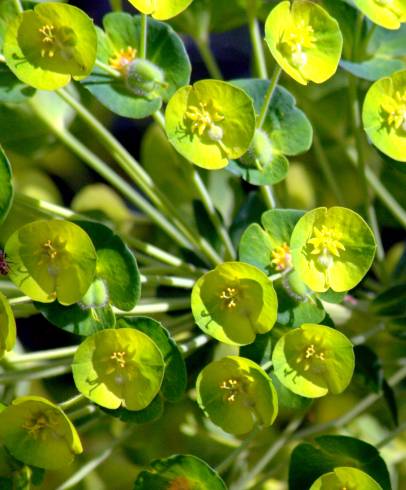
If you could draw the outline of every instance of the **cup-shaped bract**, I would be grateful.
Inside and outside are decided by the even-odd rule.
[[[134,490],[202,490],[226,490],[226,487],[219,475],[202,460],[192,455],[175,455],[166,459],[158,460],[151,463],[151,471],[142,471],[139,475],[135,483]]]
[[[4,353],[13,349],[16,339],[16,325],[14,315],[10,305],[5,295],[0,292],[0,358],[3,357]]]
[[[333,472],[332,471],[321,476],[314,482],[310,488],[310,490],[341,490],[345,489],[352,490],[350,489],[375,490],[382,490],[382,487],[370,476],[366,473],[356,468],[350,467],[336,467]]]
[[[317,83],[322,83],[334,75],[337,69],[342,50],[343,38],[337,21],[332,17],[320,6],[307,0],[294,0],[292,4],[288,1],[280,2],[270,13],[265,24],[265,38],[273,56],[282,69],[298,82],[305,85],[310,81]]]
[[[338,394],[344,391],[350,383],[354,370],[355,358],[352,343],[344,334],[330,327],[309,323],[296,328],[282,336],[275,345],[272,358],[275,374],[284,386],[299,395],[310,398],[322,397],[328,393]]]
[[[142,13],[150,15],[154,18],[160,20],[166,20],[176,16],[186,9],[192,2],[192,0],[129,0],[130,3]]]
[[[406,162],[406,70],[402,70],[375,82],[368,91],[364,102],[362,115],[364,128],[368,136],[376,147],[385,154],[397,161]]]
[[[244,345],[252,343],[255,339],[257,333],[265,333],[271,330],[276,320],[277,314],[277,297],[273,285],[264,272],[251,265],[240,262],[227,262],[219,265],[213,270],[200,277],[193,287],[191,305],[193,315],[198,326],[207,334],[222,342],[233,345]]]
[[[217,425],[227,432],[234,434],[244,434],[248,432],[257,424],[261,426],[268,426],[272,424],[276,417],[278,410],[277,394],[271,380],[264,370],[254,362],[246,358],[235,356],[228,356],[218,361],[214,361],[205,367],[198,376],[196,387],[197,393],[197,400],[200,406],[213,423]]]
[[[356,7],[374,23],[387,29],[398,30],[402,23],[406,22],[406,0],[354,0]]]
[[[88,290],[94,278],[97,258],[95,249],[91,240],[84,230],[71,222],[59,220],[38,220],[23,226],[13,233],[6,243],[5,250],[11,266],[9,276],[19,289],[34,300],[47,303],[52,302],[56,299],[63,305],[68,305],[78,302]]]
[[[60,408],[42,397],[32,396],[25,396],[14,400],[9,406],[0,413],[0,440],[14,457],[26,464],[46,469],[57,469],[70,464],[73,460],[74,456],[82,452],[82,445],[78,434],[75,428],[68,418]]]
[[[55,90],[68,84],[72,78],[76,80],[84,78],[90,74],[96,60],[97,38],[93,21],[79,8],[64,4],[51,2],[37,4],[33,10],[27,10],[20,14],[9,26],[4,39],[4,56],[9,67],[20,80],[36,88],[46,90]]]
[[[361,216],[349,209],[341,207],[324,208],[320,207],[306,213],[298,222],[293,231],[290,243],[293,265],[305,284],[315,292],[326,292],[329,288],[337,292],[343,292],[353,288],[360,282],[371,266],[375,255],[376,245],[373,233]]]
[[[129,410],[141,410],[148,406],[160,390],[164,373],[164,360],[158,347],[146,334],[131,328],[102,330],[87,338],[79,347],[74,357],[72,370],[75,383],[79,391],[88,398],[103,407],[113,409],[123,407]]]
[[[225,167],[228,163],[229,159],[241,157],[248,149],[255,133],[255,113],[251,98],[241,89],[226,82],[214,80],[202,80],[197,82],[192,86],[186,86],[179,89],[170,100],[166,109],[166,132],[169,140],[180,154],[198,166],[213,170]]]

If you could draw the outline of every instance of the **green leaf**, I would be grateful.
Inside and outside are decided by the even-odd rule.
[[[20,81],[9,69],[6,65],[0,64],[0,103],[20,103],[25,101],[36,93],[34,87],[30,87]]]
[[[106,64],[121,66],[122,75],[119,79],[113,77],[103,70],[96,67],[93,72],[82,84],[103,104],[115,113],[125,117],[136,118],[143,118],[156,112],[162,106],[162,100],[168,101],[175,91],[189,82],[191,70],[189,59],[182,41],[170,26],[152,19],[148,19],[147,60],[155,65],[162,74],[164,85],[151,85],[152,90],[150,95],[133,92],[127,82],[127,71],[137,59],[141,29],[141,17],[118,12],[107,14],[103,20],[105,32],[97,28],[98,40],[98,59]]]
[[[117,322],[117,328],[133,328],[148,335],[155,343],[159,349],[163,357],[165,365],[165,371],[160,392],[167,401],[175,402],[182,398],[186,389],[187,377],[185,362],[178,346],[160,322],[147,317],[129,317],[121,316]]]
[[[359,78],[370,81],[375,81],[385,76],[389,76],[394,72],[406,68],[406,63],[401,60],[375,57],[366,61],[358,62],[358,63],[349,61],[341,60],[340,66],[348,72]]]
[[[169,458],[153,461],[151,464],[151,470],[147,471],[142,471],[139,475],[135,483],[134,490],[167,490],[168,488],[179,489],[210,490],[226,490],[226,487],[219,475],[202,460],[192,455],[174,455]]]
[[[18,16],[19,13],[17,9],[16,4],[14,0],[2,0],[0,3],[0,52],[3,52],[3,47],[4,37],[8,26],[11,21]]]
[[[316,479],[325,473],[333,471],[338,466],[354,467],[365,472],[378,482],[381,486],[383,490],[391,490],[389,475],[385,462],[381,457],[375,447],[363,441],[351,437],[341,436],[326,436],[316,437],[315,444],[303,443],[298,446],[293,450],[289,467],[289,490],[295,490],[301,488],[309,488]]]
[[[0,145],[0,224],[4,221],[11,207],[13,200],[14,193],[14,189],[12,179],[12,171],[11,166],[8,160],[6,155]]]
[[[368,46],[368,51],[376,56],[389,57],[400,57],[406,55],[406,46],[404,41],[406,33],[406,24],[404,24],[397,30],[389,30],[379,27],[375,29]]]

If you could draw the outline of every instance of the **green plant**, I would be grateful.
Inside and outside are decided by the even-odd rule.
[[[112,0],[100,26],[72,2],[0,0],[0,489],[115,489],[154,490],[401,489],[405,484],[405,410],[401,390],[406,377],[405,350],[406,248],[399,232],[406,227],[405,173],[406,151],[406,4],[404,0],[124,0]],[[211,48],[211,34],[221,35],[246,24],[252,47],[251,76],[226,81]],[[141,136],[139,160],[108,130],[112,116],[148,122],[129,126]],[[191,82],[192,67],[185,39],[194,41],[209,74]],[[51,327],[61,346],[50,348],[44,333]],[[41,346],[39,351],[24,339],[24,331]]]

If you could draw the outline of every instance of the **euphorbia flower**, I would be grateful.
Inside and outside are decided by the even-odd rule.
[[[394,30],[399,29],[402,23],[406,22],[406,4],[405,0],[354,0],[355,5],[374,23],[385,28]]]
[[[166,20],[176,16],[188,7],[192,2],[192,0],[129,0],[130,3],[142,13],[150,15],[156,19],[161,20]]]

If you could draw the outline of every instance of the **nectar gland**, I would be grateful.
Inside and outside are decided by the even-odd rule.
[[[42,36],[42,40],[43,46],[41,50],[41,57],[47,57],[52,58],[55,56],[56,48],[56,43],[55,28],[52,24],[47,24],[38,29],[38,31]]]
[[[213,141],[221,141],[223,137],[223,131],[221,127],[215,124],[224,120],[224,116],[214,108],[212,100],[208,102],[199,102],[197,106],[193,105],[188,106],[185,116],[187,120],[191,121],[191,133],[196,133],[200,136],[203,136],[207,132],[208,137]]]
[[[292,267],[291,257],[291,253],[290,248],[286,242],[272,250],[272,257],[271,264],[279,271],[283,271],[287,269]]]
[[[229,309],[233,309],[237,306],[238,302],[238,298],[239,292],[237,288],[233,287],[227,287],[221,292],[220,297],[223,301],[225,307]]]
[[[286,50],[290,58],[291,64],[298,69],[304,66],[307,62],[307,56],[305,50],[313,47],[316,40],[314,34],[313,26],[306,24],[304,20],[300,20],[297,24],[294,24],[285,31],[282,38],[282,44]]]
[[[320,264],[327,267],[332,264],[331,263],[333,256],[340,257],[340,252],[346,250],[345,247],[341,241],[342,237],[342,233],[333,228],[329,228],[324,225],[323,224],[321,230],[314,226],[314,236],[307,241],[315,248],[311,252],[312,255],[320,255],[319,260]]]
[[[115,55],[108,60],[109,65],[113,68],[122,73],[126,72],[129,64],[135,60],[137,55],[137,50],[129,45],[127,48],[123,48],[116,52]]]
[[[233,378],[229,378],[221,383],[219,388],[225,391],[224,397],[224,401],[226,401],[230,403],[234,403],[237,399],[237,397],[240,393],[240,384],[238,380]]]
[[[402,95],[400,91],[396,91],[394,97],[390,99],[380,106],[386,114],[386,121],[388,126],[397,130],[401,129],[406,132],[406,92]]]

